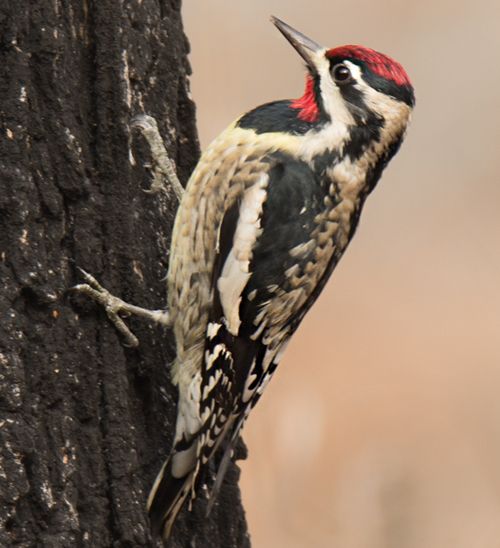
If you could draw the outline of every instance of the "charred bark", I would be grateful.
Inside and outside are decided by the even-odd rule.
[[[113,293],[148,308],[161,308],[166,303],[164,280],[167,268],[170,233],[177,203],[174,194],[149,194],[148,147],[129,127],[133,115],[145,112],[155,117],[181,181],[185,183],[199,155],[193,105],[188,94],[188,44],[182,29],[179,0],[34,0],[28,3],[0,0],[0,546],[153,546],[144,505],[148,491],[172,442],[177,396],[169,380],[168,366],[173,356],[172,334],[133,318],[128,322],[140,341],[138,350],[126,349],[101,309],[82,296],[68,296],[67,289],[81,281],[76,265],[92,273]],[[238,487],[238,468],[233,465],[212,515],[205,519],[201,500],[191,513],[184,510],[175,529],[170,546],[240,547],[249,545]]]

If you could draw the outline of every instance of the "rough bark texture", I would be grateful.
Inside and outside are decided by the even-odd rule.
[[[102,311],[86,298],[68,296],[67,289],[81,281],[76,265],[92,273],[113,293],[144,307],[159,308],[166,302],[164,285],[171,228],[176,205],[175,196],[147,194],[150,175],[145,165],[150,151],[141,137],[130,131],[130,119],[142,111],[156,118],[182,182],[186,181],[199,153],[194,120],[194,107],[188,95],[188,44],[182,29],[178,0],[33,0],[28,3],[0,0],[0,546],[153,546],[145,510],[147,493],[171,445],[177,398],[167,373],[173,352],[171,334],[132,318],[129,324],[142,343],[137,351],[126,348]],[[241,547],[249,545],[237,483],[239,470],[233,465],[211,517],[205,520],[203,500],[179,517],[170,546]]]

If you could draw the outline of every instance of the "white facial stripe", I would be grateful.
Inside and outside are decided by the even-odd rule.
[[[320,77],[320,87],[325,109],[334,123],[339,123],[345,125],[353,125],[355,122],[347,107],[340,91],[330,75],[330,62],[325,56],[323,51],[316,65],[318,73]]]
[[[361,68],[356,64],[348,60],[346,60],[342,63],[344,64],[348,67],[354,79],[358,82],[364,83],[363,79],[362,78]]]
[[[333,81],[330,74],[330,64],[325,55],[326,49],[315,53],[315,64],[320,80],[321,93],[325,110],[331,118],[332,122],[327,124],[322,130],[318,131],[314,130],[310,132],[301,141],[298,153],[305,161],[310,161],[317,155],[328,149],[333,149],[342,150],[344,144],[349,138],[349,127],[355,123],[353,118],[337,86]]]

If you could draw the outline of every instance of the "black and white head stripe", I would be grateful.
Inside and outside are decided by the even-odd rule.
[[[332,75],[343,65],[350,67],[354,65],[360,67],[360,75],[367,84],[374,89],[406,104],[410,107],[414,107],[415,101],[414,91],[406,71],[398,62],[380,52],[361,46],[350,45],[334,48],[327,51],[325,55],[329,61]],[[345,84],[346,88],[350,83],[347,78]],[[342,82],[338,83],[342,88]]]

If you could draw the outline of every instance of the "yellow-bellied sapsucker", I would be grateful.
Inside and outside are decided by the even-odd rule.
[[[226,450],[216,481],[217,488],[242,425],[270,380],[293,333],[322,290],[354,234],[365,199],[374,188],[384,168],[402,143],[415,98],[409,78],[401,65],[385,55],[357,45],[326,49],[274,17],[277,27],[307,63],[306,91],[300,99],[271,102],[244,114],[217,138],[202,156],[187,185],[176,216],[171,247],[168,280],[168,321],[174,332],[177,352],[171,376],[179,391],[178,413],[173,450],[154,483],[148,502],[153,530],[167,536],[184,501],[195,488],[199,473],[222,443]]]
[[[325,49],[281,21],[273,21],[306,62],[308,71],[305,94],[299,99],[270,102],[240,117],[210,145],[203,155],[189,181],[176,216],[172,242],[168,280],[168,302],[177,348],[172,378],[179,389],[179,406],[175,442],[172,454],[159,475],[148,501],[152,522],[168,531],[183,501],[193,486],[200,467],[206,464],[223,439],[230,449],[249,413],[272,376],[294,331],[318,296],[354,234],[365,198],[373,189],[384,167],[400,146],[414,103],[413,89],[402,66],[388,57],[360,45]]]

